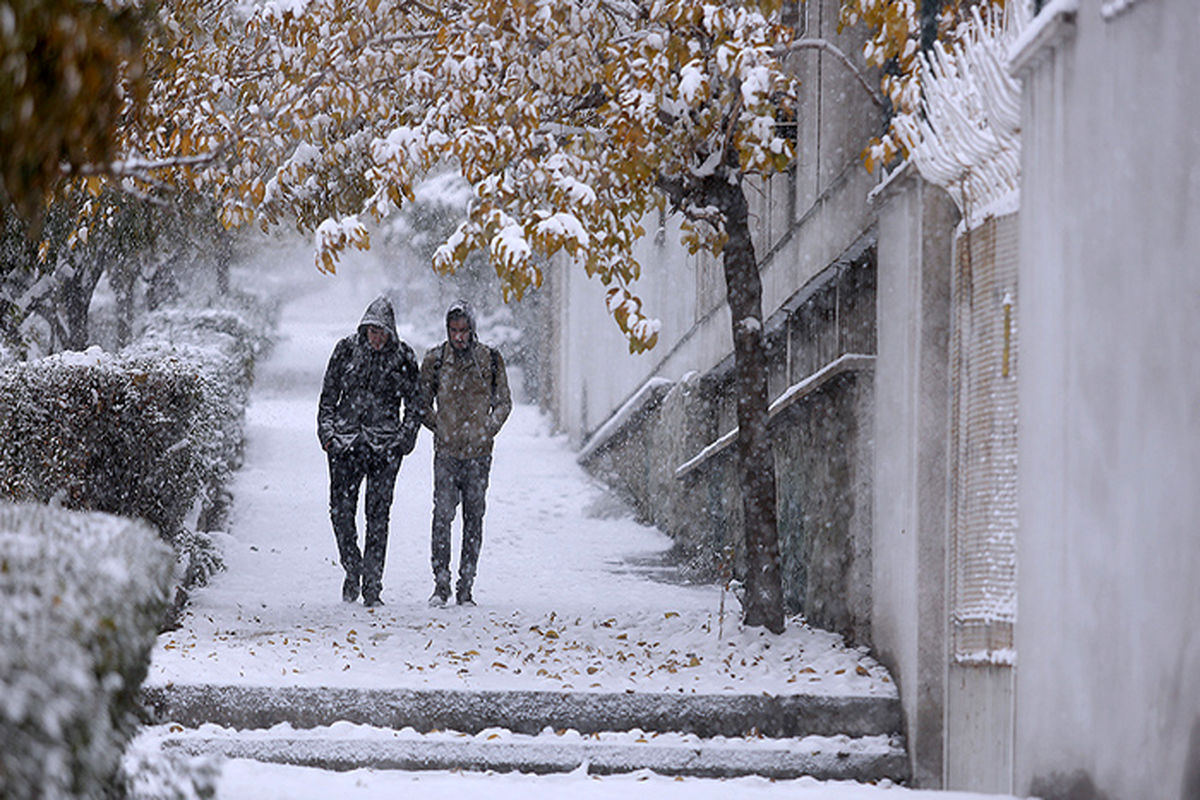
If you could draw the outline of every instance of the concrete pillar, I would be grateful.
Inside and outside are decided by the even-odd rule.
[[[872,631],[877,652],[899,683],[914,779],[918,786],[936,788],[943,785],[944,753],[943,723],[946,664],[946,539],[949,394],[948,353],[951,311],[952,237],[958,214],[946,192],[923,181],[910,167],[881,187],[873,200],[878,211],[878,354],[875,373],[875,430]]]

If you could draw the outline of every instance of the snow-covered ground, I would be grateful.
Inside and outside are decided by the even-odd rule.
[[[337,338],[351,332],[380,285],[353,275],[324,278],[284,308],[280,343],[260,370],[248,412],[246,463],[237,477],[230,534],[221,538],[227,569],[196,594],[181,629],[160,637],[148,682],[369,687],[523,688],[622,691],[820,693],[894,695],[888,674],[864,652],[843,647],[840,638],[793,620],[783,637],[739,627],[737,600],[723,595],[718,585],[680,585],[649,579],[671,542],[662,533],[639,524],[577,465],[563,438],[549,434],[547,420],[532,406],[519,404],[497,439],[474,608],[429,609],[426,602],[433,585],[429,562],[432,438],[426,430],[401,468],[395,495],[381,609],[341,602],[341,576],[327,510],[327,467],[315,435],[316,407],[322,373]],[[425,317],[440,318],[440,309],[396,309],[401,332],[429,325]],[[413,342],[418,352],[433,343]]]
[[[226,764],[219,789],[219,800],[309,800],[419,797],[423,800],[504,800],[520,798],[568,798],[572,800],[723,800],[746,798],[768,800],[983,800],[1001,800],[996,796],[954,792],[918,791],[892,785],[876,786],[844,781],[819,781],[809,778],[776,782],[760,778],[712,779],[666,777],[647,772],[613,776],[590,776],[583,772],[541,776],[513,774],[375,772],[365,770],[340,773],[235,760]]]
[[[888,673],[863,650],[845,647],[839,638],[792,619],[781,637],[738,626],[738,603],[718,586],[663,582],[660,562],[670,543],[664,535],[640,525],[577,466],[573,453],[534,407],[519,404],[497,440],[475,596],[478,608],[430,608],[431,437],[425,432],[399,472],[381,607],[374,610],[340,600],[341,573],[328,517],[326,463],[315,437],[316,404],[323,369],[337,338],[351,332],[381,285],[367,268],[343,268],[340,276],[314,279],[284,307],[279,345],[260,369],[248,414],[246,463],[237,478],[230,532],[221,537],[227,569],[194,596],[181,628],[159,637],[147,684],[220,684],[378,688],[526,689],[624,692],[822,694],[894,696]],[[645,774],[597,780],[585,775],[535,776],[355,771],[344,774],[231,759],[224,768],[220,798],[394,796],[414,789],[426,798],[544,794],[602,798],[640,792],[702,799],[712,793],[843,799],[925,795],[904,789],[801,781],[671,779]],[[430,326],[442,309],[396,309],[402,337]],[[434,342],[409,341],[419,353]]]

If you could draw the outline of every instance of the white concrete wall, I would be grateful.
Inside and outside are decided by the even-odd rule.
[[[1200,6],[1193,0],[1141,0],[1114,14],[1119,5],[1083,0],[1063,39],[1040,49],[1025,71],[1020,289],[1021,297],[1019,612],[1017,631],[1016,789],[1054,798],[1073,784],[1112,799],[1196,800],[1199,786],[1200,747],[1200,157]]]
[[[630,354],[627,341],[604,305],[607,288],[598,280],[588,278],[581,267],[565,263],[556,264],[552,280],[557,281],[562,292],[559,313],[560,346],[559,423],[576,446],[607,419],[657,370],[665,355],[671,352],[694,325],[696,310],[695,259],[678,245],[678,226],[671,220],[660,245],[655,238],[656,218],[643,223],[649,234],[638,245],[636,255],[644,270],[633,291],[642,299],[645,313],[662,321],[658,345],[646,354]],[[665,376],[677,380],[683,373]]]
[[[871,620],[875,650],[892,671],[900,690],[915,781],[926,788],[942,786],[944,764],[943,721],[946,664],[945,548],[947,501],[947,447],[949,400],[947,349],[949,344],[952,235],[957,213],[947,193],[922,181],[911,168],[896,178],[878,198],[878,351],[875,374],[875,447],[872,557],[874,606]]]

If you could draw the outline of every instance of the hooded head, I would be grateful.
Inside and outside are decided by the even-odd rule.
[[[359,335],[369,341],[368,328],[372,326],[383,330],[386,335],[386,341],[382,347],[395,347],[399,339],[395,324],[395,319],[393,306],[386,296],[379,295],[367,308],[358,326]]]
[[[446,314],[447,337],[453,349],[457,351],[467,350],[476,340],[476,335],[474,314],[470,304],[460,299],[451,305]]]

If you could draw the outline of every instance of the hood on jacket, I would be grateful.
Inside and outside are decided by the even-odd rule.
[[[395,323],[395,316],[393,307],[389,299],[385,295],[381,295],[370,303],[363,315],[358,327],[359,334],[365,339],[366,335],[366,326],[373,325],[384,329],[388,335],[388,342],[386,346],[396,346],[399,338]]]
[[[447,311],[445,320],[447,331],[447,337],[449,340],[449,324],[452,318],[466,318],[470,329],[470,343],[474,344],[478,340],[477,335],[476,323],[473,308],[466,300],[458,300],[451,304]]]

